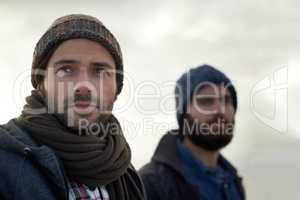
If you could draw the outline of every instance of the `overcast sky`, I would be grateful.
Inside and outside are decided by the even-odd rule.
[[[119,41],[123,52],[126,77],[125,86],[115,105],[115,113],[121,121],[126,136],[132,148],[134,165],[138,168],[149,161],[160,138],[169,128],[177,128],[174,107],[174,85],[177,78],[189,68],[205,63],[213,65],[224,71],[232,80],[238,91],[238,109],[236,120],[235,138],[232,144],[224,150],[224,154],[237,166],[244,177],[247,188],[248,199],[271,200],[278,199],[300,199],[300,192],[297,187],[300,182],[300,159],[298,155],[300,151],[299,105],[300,95],[298,91],[300,82],[297,76],[300,72],[299,64],[300,36],[300,2],[295,0],[265,1],[254,0],[250,1],[206,1],[202,0],[186,1],[128,1],[75,1],[60,1],[54,0],[43,3],[36,1],[17,2],[0,0],[0,75],[0,88],[2,92],[0,103],[0,122],[4,123],[20,114],[25,98],[30,92],[30,70],[34,46],[40,37],[55,19],[65,14],[78,13],[89,14],[99,18],[114,34]],[[140,98],[141,94],[149,94],[154,98]]]

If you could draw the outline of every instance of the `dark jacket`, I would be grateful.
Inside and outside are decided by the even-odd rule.
[[[62,163],[55,154],[53,150],[46,146],[37,146],[36,144],[27,133],[18,126],[16,124],[12,118],[7,124],[0,126],[0,199],[11,200],[52,200],[56,199],[61,200],[68,199],[68,191],[67,178]],[[135,177],[139,180],[134,181],[141,183],[138,176]],[[129,168],[130,173],[131,168]]]
[[[186,181],[183,174],[183,170],[184,170],[179,157],[177,155],[176,144],[177,136],[176,132],[169,132],[168,134],[164,135],[159,144],[150,163],[147,164],[138,171],[143,181],[147,194],[148,200],[180,200],[184,199],[193,200],[199,200],[200,198],[198,193],[199,188],[188,183]],[[238,186],[238,189],[243,199],[245,199],[245,194],[244,189],[242,185],[242,179],[238,175],[236,169],[232,168],[234,171],[236,176],[235,180]]]

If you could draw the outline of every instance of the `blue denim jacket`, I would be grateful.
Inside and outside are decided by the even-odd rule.
[[[46,146],[42,146],[38,147],[24,130],[21,130],[15,123],[13,118],[7,124],[0,126],[0,199],[13,200],[13,199],[18,200],[22,199],[27,200],[41,200],[68,199],[68,190],[65,173],[61,163],[57,158],[53,150]]]
[[[205,200],[222,200],[226,199],[231,200],[241,200],[241,197],[238,191],[238,187],[235,180],[236,176],[235,170],[226,159],[220,156],[218,162],[218,166],[214,169],[209,168],[200,161],[195,159],[191,152],[177,139],[177,151],[179,156],[182,161],[183,165],[183,174],[186,180],[191,184],[199,188],[200,195],[200,199]]]

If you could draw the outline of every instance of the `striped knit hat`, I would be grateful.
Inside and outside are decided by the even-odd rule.
[[[34,53],[33,58],[31,73],[31,81],[34,88],[37,88],[40,83],[43,79],[43,73],[39,70],[45,70],[48,62],[51,56],[54,52],[57,47],[63,42],[70,39],[83,38],[98,42],[111,54],[116,64],[116,69],[117,91],[118,95],[121,92],[123,84],[123,66],[122,53],[118,42],[111,32],[103,25],[103,23],[96,18],[88,15],[78,14],[72,14],[57,19],[40,39],[36,45]]]

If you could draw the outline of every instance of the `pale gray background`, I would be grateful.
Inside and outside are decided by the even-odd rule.
[[[35,44],[54,19],[63,15],[73,13],[84,13],[96,16],[113,32],[120,42],[123,52],[126,73],[131,82],[125,82],[125,87],[117,102],[115,112],[121,121],[126,136],[132,148],[134,165],[138,168],[149,161],[160,137],[170,128],[176,128],[173,95],[174,82],[187,68],[205,63],[216,65],[231,77],[237,88],[239,99],[239,106],[237,116],[236,136],[232,144],[224,150],[224,154],[238,167],[245,180],[248,199],[270,200],[299,199],[300,161],[298,154],[300,150],[299,105],[299,84],[298,75],[300,71],[299,66],[300,18],[299,11],[300,5],[299,1],[286,0],[210,1],[201,0],[187,1],[128,1],[64,1],[52,0],[42,4],[37,1],[6,1],[0,0],[0,89],[2,93],[0,104],[0,122],[4,123],[10,119],[19,115],[25,98],[29,94],[31,89],[29,72]],[[253,96],[252,89],[265,78],[271,77],[280,68],[279,79],[276,83],[282,83],[278,90],[279,99],[274,91],[266,89],[254,98],[255,108],[251,107],[250,100]],[[156,94],[155,98],[141,99],[138,93]],[[255,116],[255,111],[271,120],[267,123]],[[148,113],[140,109],[150,109],[156,113]],[[136,101],[131,104],[125,103],[131,98]],[[164,108],[158,105],[166,99]],[[149,87],[150,83],[158,88]],[[121,106],[124,110],[117,112]],[[274,122],[274,117],[280,120]],[[285,127],[280,132],[279,127]]]

